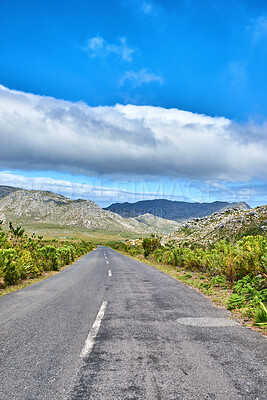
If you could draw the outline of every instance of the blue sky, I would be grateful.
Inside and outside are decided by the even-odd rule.
[[[82,184],[87,188],[82,194],[104,206],[113,201],[136,200],[161,196],[196,201],[231,200],[244,200],[253,205],[266,203],[267,179],[264,154],[267,138],[267,1],[194,0],[166,1],[138,0],[88,1],[83,0],[27,1],[0,1],[0,81],[3,97],[0,131],[2,145],[5,152],[1,164],[0,183],[38,187],[37,178],[50,179],[51,188],[65,193],[61,186],[51,181],[71,182],[73,198],[80,193],[77,185]],[[69,153],[74,147],[82,153],[87,149],[88,159],[96,153],[99,157],[92,163],[86,162],[86,153],[80,158]],[[75,139],[81,125],[84,136],[89,135],[81,150]],[[36,120],[26,120],[25,104],[30,102]],[[42,141],[45,136],[55,148],[42,153],[44,146]],[[185,116],[177,111],[175,118],[168,113],[169,109],[185,110],[192,114]],[[97,153],[102,128],[105,132],[105,143],[102,136],[103,153]],[[42,107],[45,112],[45,119],[34,113]],[[155,126],[156,106],[162,110]],[[14,131],[7,127],[7,117],[12,121]],[[183,162],[178,163],[171,148],[176,148],[177,157]],[[21,115],[15,127],[14,116]],[[127,108],[114,109],[117,103]],[[59,141],[52,142],[50,135],[55,136]],[[203,120],[195,119],[197,115],[204,115]],[[113,148],[114,136],[119,144]],[[104,188],[102,196],[98,190],[100,186]],[[232,160],[240,162],[239,168]],[[128,109],[129,104],[138,107]],[[108,137],[112,139],[112,143],[107,142]],[[203,137],[202,142],[196,132]]]

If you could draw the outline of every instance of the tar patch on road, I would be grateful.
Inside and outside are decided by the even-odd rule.
[[[230,326],[228,327],[234,326],[238,326],[238,324],[233,320],[225,318],[221,318],[201,317],[184,317],[186,318],[181,318],[177,319],[177,322],[184,325],[200,327],[225,327]]]

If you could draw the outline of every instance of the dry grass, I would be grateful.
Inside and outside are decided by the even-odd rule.
[[[42,236],[47,239],[69,239],[71,238],[87,240],[94,242],[106,242],[116,240],[136,239],[140,237],[140,234],[136,233],[116,232],[112,231],[98,230],[91,230],[83,227],[73,226],[65,226],[46,224],[37,223],[35,224],[23,224],[23,228],[25,229],[25,233],[30,236],[31,236],[34,232],[36,236]],[[8,230],[8,225],[2,225],[3,230]]]

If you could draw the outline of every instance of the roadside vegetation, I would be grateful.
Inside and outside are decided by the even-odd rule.
[[[222,239],[210,246],[205,247],[198,244],[174,243],[169,242],[163,246],[159,237],[155,236],[130,242],[110,242],[109,246],[115,249],[126,253],[133,257],[150,264],[166,272],[187,284],[193,286],[220,304],[225,306],[236,313],[249,323],[249,321],[267,331],[267,240],[261,235],[244,237],[233,244]]]
[[[1,227],[3,221],[0,221],[0,294],[5,293],[7,288],[35,278],[44,276],[51,271],[58,271],[64,266],[72,263],[77,258],[92,250],[94,246],[91,242],[80,240],[70,240],[45,239],[41,236],[36,237],[35,233],[29,237],[20,226],[15,228],[10,222],[8,231],[3,231]]]

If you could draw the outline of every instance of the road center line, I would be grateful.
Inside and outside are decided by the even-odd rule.
[[[112,275],[112,271],[110,269],[108,272],[108,276],[111,277]]]
[[[107,262],[106,260],[107,264],[109,264],[108,260]]]
[[[80,357],[85,357],[89,355],[93,348],[96,336],[100,328],[102,320],[104,316],[106,308],[108,303],[107,301],[103,301],[96,318],[94,324],[93,324],[91,329],[85,342],[85,344],[80,354]]]

